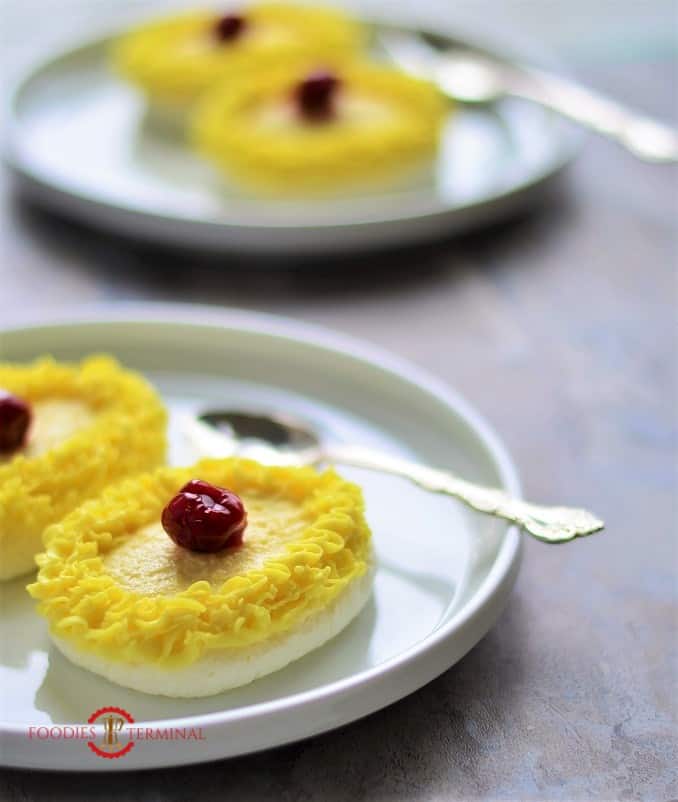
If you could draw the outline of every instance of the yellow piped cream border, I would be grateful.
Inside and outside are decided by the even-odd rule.
[[[250,646],[207,651],[198,661],[185,666],[160,667],[156,664],[142,663],[122,663],[91,652],[84,652],[68,640],[51,635],[54,645],[74,664],[100,675],[112,682],[144,693],[179,698],[205,697],[247,684],[283,668],[333,639],[359,615],[371,596],[375,570],[373,560],[369,556],[367,572],[353,581],[342,593],[325,607],[306,617],[297,627]]]

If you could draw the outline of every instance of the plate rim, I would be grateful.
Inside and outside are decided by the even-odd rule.
[[[126,203],[93,195],[76,187],[71,187],[60,178],[52,178],[23,155],[18,145],[21,139],[22,124],[19,113],[21,96],[34,78],[58,62],[88,50],[105,48],[112,39],[130,27],[103,26],[88,36],[73,36],[35,59],[11,82],[7,96],[6,130],[0,157],[22,190],[32,199],[86,224],[150,241],[165,236],[165,242],[188,247],[198,247],[204,250],[238,250],[255,253],[270,252],[274,247],[251,236],[257,232],[275,232],[280,235],[324,235],[323,247],[347,252],[357,246],[345,242],[338,248],[330,248],[331,236],[355,230],[363,235],[365,231],[375,232],[376,248],[384,244],[376,234],[385,227],[392,228],[406,222],[425,230],[404,239],[414,241],[431,238],[428,228],[445,219],[451,233],[474,228],[502,217],[510,207],[520,208],[536,193],[546,189],[569,165],[580,150],[585,135],[582,130],[563,123],[557,150],[547,163],[520,181],[472,200],[453,204],[435,199],[423,200],[410,208],[388,212],[399,193],[383,195],[380,212],[370,211],[368,219],[322,220],[307,224],[286,220],[276,220],[269,215],[262,221],[247,218],[241,211],[230,211],[230,220],[215,220],[174,212],[155,211],[137,202]],[[513,63],[518,63],[510,47],[461,30],[437,32],[436,36],[458,42]],[[389,23],[386,19],[363,17],[365,25],[426,33],[432,30],[424,25]],[[302,253],[318,245],[295,242],[295,248],[286,243],[283,251]],[[545,59],[530,57],[529,51],[518,61],[541,63]],[[239,204],[257,206],[258,199],[242,198]],[[360,238],[357,247],[363,249],[371,245]],[[386,240],[396,243],[399,238],[392,233]]]
[[[485,448],[501,479],[501,486],[518,497],[522,495],[517,469],[498,435],[482,415],[457,391],[419,367],[381,347],[332,329],[278,315],[226,307],[215,308],[204,305],[149,302],[122,302],[80,305],[37,317],[20,313],[11,320],[0,325],[0,334],[58,327],[69,328],[88,324],[105,326],[112,323],[174,324],[226,330],[235,329],[298,341],[309,341],[326,350],[335,351],[394,375],[399,379],[418,386],[461,418]],[[357,689],[368,690],[395,670],[410,668],[452,638],[454,634],[480,615],[501,595],[500,606],[481,633],[473,636],[471,645],[464,649],[462,657],[485,635],[500,613],[517,576],[522,552],[522,536],[515,525],[507,525],[500,547],[491,567],[471,599],[434,632],[402,652],[376,666],[316,688],[265,702],[260,702],[231,710],[140,722],[149,727],[203,726],[208,736],[232,724],[253,722],[262,717],[286,715],[313,705],[337,704]],[[222,757],[241,755],[300,740],[344,725],[385,707],[419,689],[455,663],[456,659],[422,679],[421,674],[408,683],[409,689],[367,708],[359,716],[349,715],[333,724],[269,743],[253,748],[226,750]],[[0,735],[4,739],[25,740],[26,724],[0,721]],[[219,757],[195,755],[184,760],[171,760],[173,765],[204,762]],[[48,767],[57,770],[99,771],[108,768],[94,765],[90,767]],[[7,762],[0,756],[0,765],[39,768],[30,762]],[[116,770],[139,770],[139,765],[116,766]],[[154,768],[168,763],[152,761]]]

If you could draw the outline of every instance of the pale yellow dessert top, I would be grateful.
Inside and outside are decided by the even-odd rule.
[[[193,119],[192,138],[197,149],[231,178],[259,192],[284,195],[326,190],[353,184],[385,183],[430,162],[434,158],[442,125],[451,107],[433,85],[386,66],[356,61],[340,63],[325,59],[321,61],[301,60],[273,73],[259,74],[221,83],[208,91],[197,106]],[[295,98],[295,91],[303,80],[318,68],[329,69],[340,82],[333,101],[333,114],[326,120],[310,121],[301,114]]]
[[[291,630],[311,614],[328,606],[353,580],[367,572],[371,540],[360,489],[329,470],[321,474],[310,468],[266,467],[250,460],[204,460],[189,468],[162,468],[108,488],[100,497],[85,504],[45,532],[46,552],[38,556],[39,576],[28,588],[54,633],[82,650],[131,663],[153,663],[167,667],[191,664],[208,650],[245,647]],[[239,493],[249,514],[242,546],[214,554],[192,553],[173,543],[159,524],[163,508],[186,482],[196,477]]]
[[[41,456],[68,439],[80,430],[90,425],[94,419],[95,414],[91,407],[85,402],[77,399],[64,399],[57,398],[38,400],[32,406],[32,420],[29,435],[23,446],[15,452],[7,454],[0,454],[0,463],[6,463],[20,455],[30,459]]]
[[[317,57],[339,57],[356,52],[364,43],[363,29],[339,10],[286,3],[263,3],[244,8],[241,13],[245,20],[243,32],[231,41],[221,42],[214,36],[214,27],[220,15],[213,10],[196,11],[153,21],[121,37],[113,48],[113,63],[117,70],[144,90],[151,98],[175,104],[191,102],[205,89],[220,80],[230,80],[238,75],[255,71],[273,71],[298,56]]]
[[[104,568],[121,587],[142,594],[174,595],[186,590],[195,582],[207,581],[214,586],[220,586],[233,576],[262,569],[266,562],[276,558],[286,544],[298,540],[309,522],[300,505],[286,499],[243,492],[242,498],[248,515],[246,546],[211,554],[198,553],[176,546],[158,521],[140,529],[137,534],[104,556]]]

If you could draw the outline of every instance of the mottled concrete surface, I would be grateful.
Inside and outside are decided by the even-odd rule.
[[[75,229],[8,199],[3,216],[5,258],[0,268],[1,304],[62,305],[77,300],[128,298],[204,301],[278,312],[336,327],[394,349],[447,380],[472,400],[501,431],[523,474],[526,492],[536,499],[588,505],[608,520],[607,533],[562,548],[527,542],[523,571],[509,606],[494,630],[458,665],[411,697],[344,729],[274,751],[205,766],[105,778],[5,771],[0,782],[0,798],[10,800],[249,800],[377,802],[381,800],[670,800],[678,798],[678,737],[675,692],[678,675],[676,626],[678,386],[676,359],[676,170],[642,165],[606,143],[591,141],[560,194],[533,217],[462,241],[305,272],[222,270],[196,257],[167,256],[171,269],[158,274],[145,268],[161,257]],[[593,57],[579,67],[588,81],[652,112],[675,119],[676,64],[668,55],[639,50],[633,58]]]

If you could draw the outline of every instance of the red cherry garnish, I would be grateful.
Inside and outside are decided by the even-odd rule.
[[[301,115],[309,120],[318,121],[330,119],[334,114],[334,105],[333,101],[340,84],[339,78],[331,72],[326,70],[318,70],[311,73],[301,82],[297,86],[295,90],[295,98]]]
[[[247,515],[242,500],[233,492],[198,479],[194,479],[185,484],[164,509],[162,515],[162,524],[165,531],[177,545],[198,552],[217,552],[229,547],[241,545],[247,524]]]
[[[213,29],[215,37],[221,42],[226,42],[231,41],[239,37],[243,32],[248,22],[244,16],[237,14],[225,14],[216,21]]]
[[[17,450],[25,444],[26,437],[32,418],[30,407],[25,401],[7,392],[0,390],[0,453],[9,453]]]

